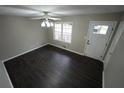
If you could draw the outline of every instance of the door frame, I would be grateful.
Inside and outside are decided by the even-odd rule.
[[[117,45],[120,38],[122,34],[123,32],[124,34],[123,30],[120,30],[121,25],[123,25],[124,23],[124,21],[122,21],[120,22],[114,37],[113,38],[112,42],[108,51],[105,57],[104,62],[104,70],[106,68],[111,57],[116,47],[116,45]]]
[[[90,34],[90,30],[92,29],[90,29],[92,24],[95,23],[105,22],[106,23],[112,23],[113,24],[112,31],[110,35],[106,44],[106,46],[103,52],[103,53],[102,57],[103,56],[102,60],[99,61],[103,61],[105,59],[103,59],[105,55],[105,53],[109,44],[112,37],[117,24],[117,21],[89,21],[88,31],[86,37],[84,37],[85,41],[84,52],[85,57],[86,56],[86,52],[87,44],[87,39],[88,41]],[[107,53],[106,52],[106,54],[107,54]]]

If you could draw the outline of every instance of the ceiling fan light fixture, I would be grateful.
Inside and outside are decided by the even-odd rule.
[[[53,27],[53,23],[51,22],[50,21],[50,26]]]
[[[41,25],[41,27],[45,27],[45,22],[42,22]]]
[[[46,22],[47,27],[50,27],[50,23],[51,22],[47,21]]]

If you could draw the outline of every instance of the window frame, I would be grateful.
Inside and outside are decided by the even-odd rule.
[[[73,22],[55,22],[54,25],[53,36],[53,40],[54,40],[66,43],[71,44],[72,43],[72,39],[73,27]],[[61,24],[61,30],[62,32],[61,37],[63,37],[63,24],[72,24],[72,28],[71,37],[71,41],[69,42],[67,42],[63,40],[59,40],[55,39],[55,24]]]

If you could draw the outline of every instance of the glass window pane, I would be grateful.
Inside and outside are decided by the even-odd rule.
[[[60,23],[56,23],[55,25],[55,29],[54,32],[55,30],[54,35],[54,39],[59,40],[61,40],[62,33],[61,28],[61,24]]]
[[[72,28],[72,24],[66,23],[64,23],[63,26],[63,41],[66,42],[71,43],[71,38]]]
[[[55,25],[55,29],[54,32],[55,30],[54,34],[54,38],[57,40],[69,43],[71,43],[72,29],[72,24],[68,23],[62,23],[64,24],[58,23],[56,23]]]
[[[96,25],[98,26],[94,26],[93,31],[94,34],[99,34],[106,35],[108,30],[108,27],[110,26],[104,25]]]

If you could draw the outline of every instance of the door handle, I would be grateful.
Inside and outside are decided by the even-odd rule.
[[[87,45],[90,45],[90,41],[88,39],[87,41]]]

